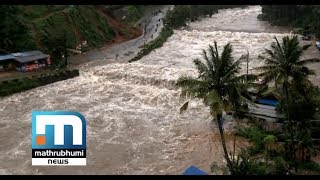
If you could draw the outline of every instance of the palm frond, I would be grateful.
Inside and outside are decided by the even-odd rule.
[[[203,50],[202,53],[204,61],[197,59],[193,61],[200,75],[196,78],[188,76],[183,76],[179,77],[176,84],[181,90],[181,97],[190,99],[193,98],[202,99],[204,104],[210,107],[210,111],[211,115],[217,114],[221,114],[223,110],[227,110],[231,106],[242,105],[246,102],[246,98],[241,96],[243,92],[244,94],[247,87],[252,81],[257,79],[257,77],[253,75],[247,75],[239,76],[241,62],[245,59],[247,60],[249,56],[244,56],[235,61],[234,60],[232,54],[232,47],[229,43],[224,46],[220,57],[219,55],[217,42],[215,40],[213,46],[209,45],[208,51]],[[184,105],[180,108],[180,113],[186,110],[189,102],[187,100]]]
[[[218,53],[214,52],[216,51],[214,47],[210,45],[209,46],[209,50],[211,62],[215,71],[217,71],[219,68],[219,64],[221,63],[219,58]]]
[[[258,76],[263,78],[264,83],[268,83],[273,80],[275,80],[275,83],[280,84],[291,81],[293,79],[297,80],[298,79],[305,78],[309,75],[314,74],[314,71],[307,68],[304,66],[306,65],[320,61],[319,59],[314,59],[300,60],[304,52],[310,46],[305,46],[301,47],[299,44],[298,38],[296,35],[292,37],[287,36],[282,38],[281,44],[275,36],[275,41],[271,45],[271,50],[266,50],[268,57],[259,56],[259,58],[264,60],[265,65],[259,67],[255,69],[261,72]]]
[[[188,107],[189,101],[186,101],[180,108],[180,114],[181,114],[188,109]]]
[[[242,55],[241,56],[237,61],[242,62],[247,61],[245,62],[249,62],[249,56],[250,58],[249,53],[249,52],[247,49],[247,53]]]
[[[199,86],[199,85],[204,83],[202,82],[201,81],[190,76],[183,76],[179,77],[176,83],[177,86],[183,88],[190,88],[195,86]]]
[[[213,104],[222,104],[222,101],[221,96],[217,91],[213,89],[214,90],[212,90],[208,93],[206,95],[203,100],[204,104],[209,106]]]
[[[278,59],[265,58],[265,64],[270,65],[272,65],[277,66],[281,64],[282,63],[276,60]]]
[[[181,88],[181,93],[180,97],[184,99],[191,98],[195,98],[202,99],[209,91],[210,81],[204,81],[190,77],[186,76],[183,76],[179,78],[176,85]]]
[[[198,59],[195,59],[193,62],[195,65],[198,71],[199,75],[200,78],[201,76],[209,74],[210,72],[208,69],[208,68],[203,62]]]
[[[258,73],[258,77],[262,77],[263,79],[263,84],[267,84],[271,82],[271,81],[276,79],[277,75],[279,74],[281,70],[277,68],[278,69],[275,69],[268,71],[263,72],[259,74]]]
[[[320,59],[314,58],[310,59],[300,60],[297,62],[297,65],[302,66],[314,63],[320,62]]]
[[[285,73],[278,73],[276,77],[275,78],[275,83],[278,84],[283,84],[283,83],[288,81],[289,77],[288,79],[288,75],[287,77]]]
[[[263,60],[267,59],[266,58],[266,57],[262,55],[258,55],[258,59]]]
[[[280,59],[286,59],[284,58],[285,56],[283,48],[276,37],[273,38],[276,40],[276,46],[274,46],[275,50],[275,52],[279,52],[277,53]],[[286,44],[288,37],[284,37],[283,39],[283,43],[282,43],[283,45]]]
[[[202,50],[202,55],[205,60],[207,64],[207,66],[210,71],[214,71],[213,67],[214,67],[212,62],[209,58],[206,51],[204,50]]]
[[[264,71],[262,72],[273,70],[279,66],[271,65],[263,65],[265,66],[260,66],[253,69],[260,71]]]
[[[292,74],[296,76],[298,78],[299,76],[304,77],[308,76],[309,75],[315,75],[315,71],[310,69],[309,68],[304,66],[299,66],[301,67],[295,67],[293,70]]]
[[[221,57],[221,59],[222,63],[227,64],[232,63],[232,45],[231,47],[230,43],[229,43],[225,45],[222,52]]]
[[[258,80],[258,75],[250,74],[246,75],[248,74],[243,74],[238,76],[237,76],[232,79],[231,78],[231,82],[237,83],[241,82],[242,83],[246,82],[247,83],[253,82],[257,80]]]
[[[302,47],[303,52],[304,51],[306,50],[310,47],[312,46],[309,44],[305,45]]]
[[[270,50],[269,49],[265,49],[265,50],[270,56],[270,57],[274,58],[275,57],[274,53]]]
[[[280,93],[279,93],[277,88],[274,86],[270,88],[268,88],[260,94],[264,95],[263,96],[267,95],[271,93],[275,95],[277,97],[281,97]]]
[[[217,42],[215,40],[214,42],[214,50],[215,56],[218,60],[219,59],[219,55]]]

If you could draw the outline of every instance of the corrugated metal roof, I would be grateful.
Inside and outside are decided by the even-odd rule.
[[[23,56],[21,57],[30,56],[42,54],[44,54],[40,51],[36,50],[37,51],[28,51],[24,52],[14,53],[11,55],[18,57],[20,57]]]
[[[254,107],[253,105],[249,105],[249,113],[251,113],[257,115],[265,116],[273,118],[280,118],[281,114],[280,116],[276,111],[276,108],[273,106],[264,105],[260,104],[254,104]]]
[[[257,101],[261,104],[268,105],[276,107],[276,105],[280,102],[278,100],[270,99],[262,98]]]
[[[8,55],[0,55],[0,61],[5,60],[13,59],[14,57],[14,56],[10,54]]]
[[[24,63],[40,59],[48,58],[46,57],[50,56],[43,53],[40,51],[28,51],[26,52],[12,53],[12,54],[0,56],[0,61],[2,60],[6,60],[13,59],[21,63]]]
[[[25,56],[19,57],[15,57],[14,59],[19,62],[22,63],[24,63],[34,61],[39,59],[43,59],[48,57],[48,55],[44,54],[36,54],[38,55]]]

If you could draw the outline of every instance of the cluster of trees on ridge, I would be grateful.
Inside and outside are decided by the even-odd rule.
[[[280,43],[275,37],[275,42],[271,45],[271,49],[265,49],[268,55],[264,57],[259,57],[264,60],[265,64],[257,68],[261,73],[256,75],[248,74],[240,75],[240,62],[249,57],[234,60],[232,53],[232,48],[231,44],[225,45],[222,52],[218,52],[217,44],[215,41],[213,46],[209,46],[208,51],[203,50],[203,60],[195,59],[194,63],[198,71],[198,77],[183,76],[178,79],[177,85],[181,90],[181,97],[187,100],[181,108],[181,112],[187,110],[189,100],[196,98],[203,100],[204,104],[210,107],[210,113],[213,119],[212,122],[217,123],[221,138],[222,147],[227,164],[228,174],[235,175],[280,175],[297,174],[306,169],[320,173],[320,166],[310,158],[318,154],[318,145],[312,136],[315,127],[314,120],[320,106],[320,92],[319,87],[314,86],[307,77],[316,73],[305,65],[320,62],[320,59],[302,59],[302,55],[311,45],[300,47],[297,35],[290,37],[284,37]],[[239,129],[236,134],[247,138],[254,144],[247,149],[243,149],[237,156],[231,153],[227,148],[224,136],[223,119],[222,112],[234,112],[236,117],[239,109],[246,110],[251,100],[246,89],[253,85],[257,85],[253,82],[259,77],[263,78],[263,85],[274,84],[280,92],[281,98],[278,110],[285,115],[285,120],[282,124],[281,130],[265,130],[258,125],[244,129]],[[216,170],[217,166],[213,163],[212,170]]]

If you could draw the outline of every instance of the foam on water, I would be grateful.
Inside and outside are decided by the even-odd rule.
[[[212,161],[222,164],[223,157],[219,139],[216,133],[212,133],[210,126],[211,118],[207,107],[203,106],[200,101],[191,101],[188,111],[179,115],[179,109],[183,102],[179,97],[179,92],[174,85],[177,78],[182,75],[196,75],[191,59],[201,57],[201,50],[206,48],[216,40],[220,48],[228,42],[233,45],[235,58],[239,57],[249,49],[251,57],[250,69],[261,64],[257,57],[273,40],[274,36],[281,37],[286,34],[269,33],[235,32],[223,30],[213,31],[218,25],[232,21],[236,24],[256,23],[258,28],[264,27],[258,20],[245,17],[261,11],[257,5],[244,9],[224,10],[214,16],[191,24],[192,31],[175,31],[173,36],[160,48],[144,57],[140,61],[128,64],[112,64],[94,67],[85,66],[80,71],[80,77],[58,82],[0,99],[0,162],[0,174],[181,174],[185,168],[191,165],[195,165],[209,172]],[[87,167],[31,167],[31,114],[32,110],[66,110],[77,111],[83,114],[87,121]],[[233,137],[227,137],[228,144],[232,145]]]

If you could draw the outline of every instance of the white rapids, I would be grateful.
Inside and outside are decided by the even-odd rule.
[[[7,97],[0,100],[0,174],[181,174],[189,165],[196,165],[210,174],[210,164],[214,161],[223,164],[223,157],[218,132],[211,132],[210,123],[211,119],[208,113],[208,109],[199,101],[193,101],[185,113],[179,115],[179,109],[183,102],[179,97],[179,92],[174,85],[179,75],[196,75],[192,60],[201,56],[202,49],[207,49],[209,44],[213,44],[214,40],[218,41],[219,48],[229,42],[233,45],[233,57],[238,58],[249,49],[251,59],[249,65],[250,70],[263,63],[256,58],[269,46],[275,36],[279,38],[286,35],[283,30],[271,29],[269,23],[257,21],[256,17],[261,11],[261,6],[251,6],[246,8],[222,10],[211,18],[205,18],[197,22],[191,23],[188,30],[176,30],[163,46],[134,63],[116,63],[93,67],[88,66],[82,69],[79,77],[51,84]],[[31,166],[31,114],[32,110],[68,110],[80,112],[87,119],[87,167],[39,167]],[[227,141],[231,147],[233,137],[227,137]]]

